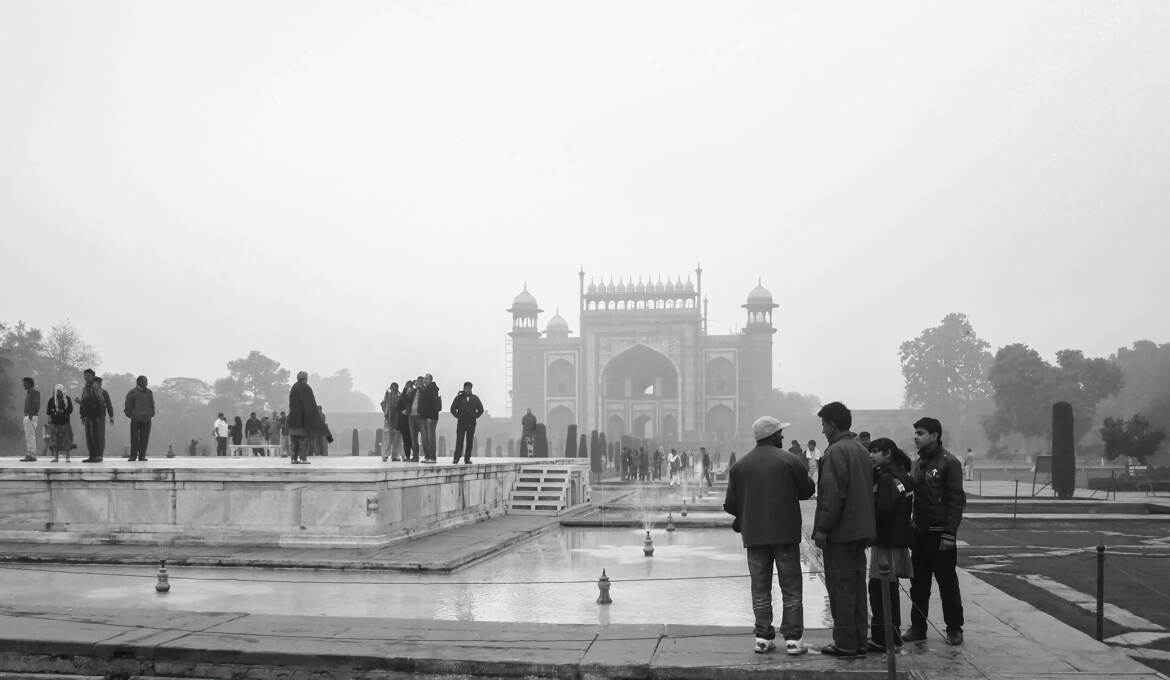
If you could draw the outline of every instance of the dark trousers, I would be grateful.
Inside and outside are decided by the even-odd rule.
[[[871,614],[870,639],[879,644],[885,645],[887,643],[884,622],[884,611],[882,599],[882,587],[888,588],[891,606],[890,617],[892,625],[891,631],[895,645],[901,643],[901,619],[899,593],[899,586],[896,579],[886,582],[872,577],[868,584]]]
[[[405,417],[398,422],[398,429],[401,435],[403,446],[403,459],[408,461],[417,458],[418,450],[415,442],[411,435],[411,431],[408,420]]]
[[[941,533],[914,531],[912,543],[912,564],[914,572],[910,592],[912,602],[911,625],[916,630],[926,631],[932,578],[938,582],[945,624],[948,631],[961,629],[964,624],[962,600],[956,572],[957,550],[939,551]]]
[[[100,416],[98,417],[88,417],[82,418],[85,432],[85,436],[88,454],[90,459],[101,459],[103,455],[104,445],[104,418]]]
[[[216,456],[227,456],[227,437],[220,437],[216,436]]]
[[[476,420],[461,420],[457,421],[456,442],[454,456],[454,462],[458,462],[462,456],[464,463],[470,463],[472,454],[474,447],[474,437],[476,426]]]
[[[316,435],[291,435],[291,442],[292,443],[291,452],[292,460],[306,460],[309,453],[310,445],[310,437]]]
[[[755,618],[754,637],[770,640],[776,638],[773,626],[772,589],[773,565],[778,576],[782,600],[782,615],[780,632],[785,640],[800,640],[803,636],[803,608],[802,591],[803,577],[801,573],[800,552],[799,544],[773,544],[746,548],[751,585],[752,608]]]
[[[823,551],[825,578],[831,613],[834,622],[833,639],[836,647],[848,652],[865,651],[868,625],[866,598],[867,594],[865,540],[839,543],[828,543]]]
[[[131,421],[130,426],[130,460],[141,458],[145,459],[151,428],[151,420],[142,422],[136,421]]]

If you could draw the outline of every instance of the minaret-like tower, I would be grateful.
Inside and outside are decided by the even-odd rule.
[[[511,307],[507,311],[513,315],[513,327],[510,334],[513,338],[524,337],[537,338],[541,335],[537,325],[538,315],[543,312],[534,296],[528,292],[525,284],[522,292],[515,297]]]
[[[763,287],[761,279],[749,294],[743,307],[746,311],[747,322],[741,335],[741,357],[740,390],[742,406],[739,413],[739,428],[741,432],[748,432],[755,418],[764,414],[761,410],[766,402],[772,389],[773,374],[772,353],[773,335],[776,331],[772,323],[773,310],[777,308],[770,291]]]

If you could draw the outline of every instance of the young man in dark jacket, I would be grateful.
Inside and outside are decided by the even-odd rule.
[[[782,449],[784,424],[772,417],[762,417],[753,423],[753,435],[758,445],[730,468],[724,510],[734,516],[733,529],[740,532],[746,552],[751,582],[752,605],[755,618],[755,653],[765,653],[775,649],[772,604],[772,577],[774,565],[778,574],[783,606],[781,629],[788,654],[797,655],[807,651],[803,643],[803,611],[800,545],[802,537],[799,501],[813,497],[814,485],[802,460]]]
[[[873,483],[873,469],[868,450],[859,443],[855,434],[850,431],[852,420],[851,411],[841,402],[830,402],[816,414],[822,419],[822,431],[830,443],[821,459],[817,474],[817,505],[813,536],[815,544],[823,551],[826,584],[834,624],[833,643],[822,648],[820,653],[832,656],[854,656],[866,653],[868,626],[867,607],[866,548],[875,535]]]
[[[456,443],[453,464],[458,464],[462,456],[464,464],[470,464],[473,449],[476,424],[477,420],[484,412],[481,400],[472,391],[474,385],[470,382],[465,382],[462,389],[452,401],[450,411],[457,421]]]
[[[322,426],[320,411],[313,392],[307,381],[309,376],[304,370],[297,373],[296,383],[291,387],[289,395],[288,425],[292,445],[291,450],[291,464],[309,464],[307,459],[310,447],[310,438],[319,436]]]
[[[130,421],[130,461],[147,461],[146,452],[150,434],[152,419],[155,414],[155,405],[152,392],[148,387],[148,379],[141,375],[136,378],[136,386],[127,393],[124,406],[124,413]]]
[[[442,409],[442,401],[439,393],[439,389],[431,374],[426,374],[417,396],[418,402],[418,414],[422,421],[422,429],[423,449],[426,463],[437,463],[437,446],[436,433],[438,416]]]
[[[909,473],[912,464],[908,456],[889,438],[879,438],[868,445],[874,467],[875,517],[876,535],[870,549],[869,589],[871,620],[869,651],[885,652],[889,640],[896,646],[901,646],[901,610],[898,578],[912,578],[913,572],[909,548],[912,541],[911,515],[915,484]],[[891,608],[890,617],[892,630],[887,630],[884,623],[883,589],[888,591]]]
[[[915,422],[914,442],[919,452],[912,470],[912,477],[917,486],[913,506],[912,560],[914,573],[910,592],[912,603],[911,626],[903,636],[905,641],[925,640],[932,576],[938,582],[947,632],[947,643],[953,645],[962,644],[964,619],[961,595],[956,572],[957,561],[956,536],[965,506],[961,462],[942,446],[942,426],[937,419],[926,417]]]
[[[95,373],[92,369],[85,369],[83,373],[84,383],[80,397],[76,400],[85,435],[88,455],[82,462],[87,463],[96,463],[103,462],[104,442],[104,413],[107,408],[104,398],[105,393],[97,379]]]

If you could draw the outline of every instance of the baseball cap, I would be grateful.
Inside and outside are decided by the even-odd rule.
[[[762,416],[754,422],[752,427],[753,437],[754,441],[759,441],[768,438],[776,432],[788,427],[790,423],[780,421],[770,416]]]

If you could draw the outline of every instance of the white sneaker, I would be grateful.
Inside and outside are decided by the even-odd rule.
[[[807,648],[804,644],[802,639],[798,639],[796,640],[786,640],[785,644],[786,646],[785,652],[790,655],[800,655],[807,652]]]
[[[756,638],[755,642],[754,651],[761,654],[770,652],[776,649],[775,641],[761,638]]]

